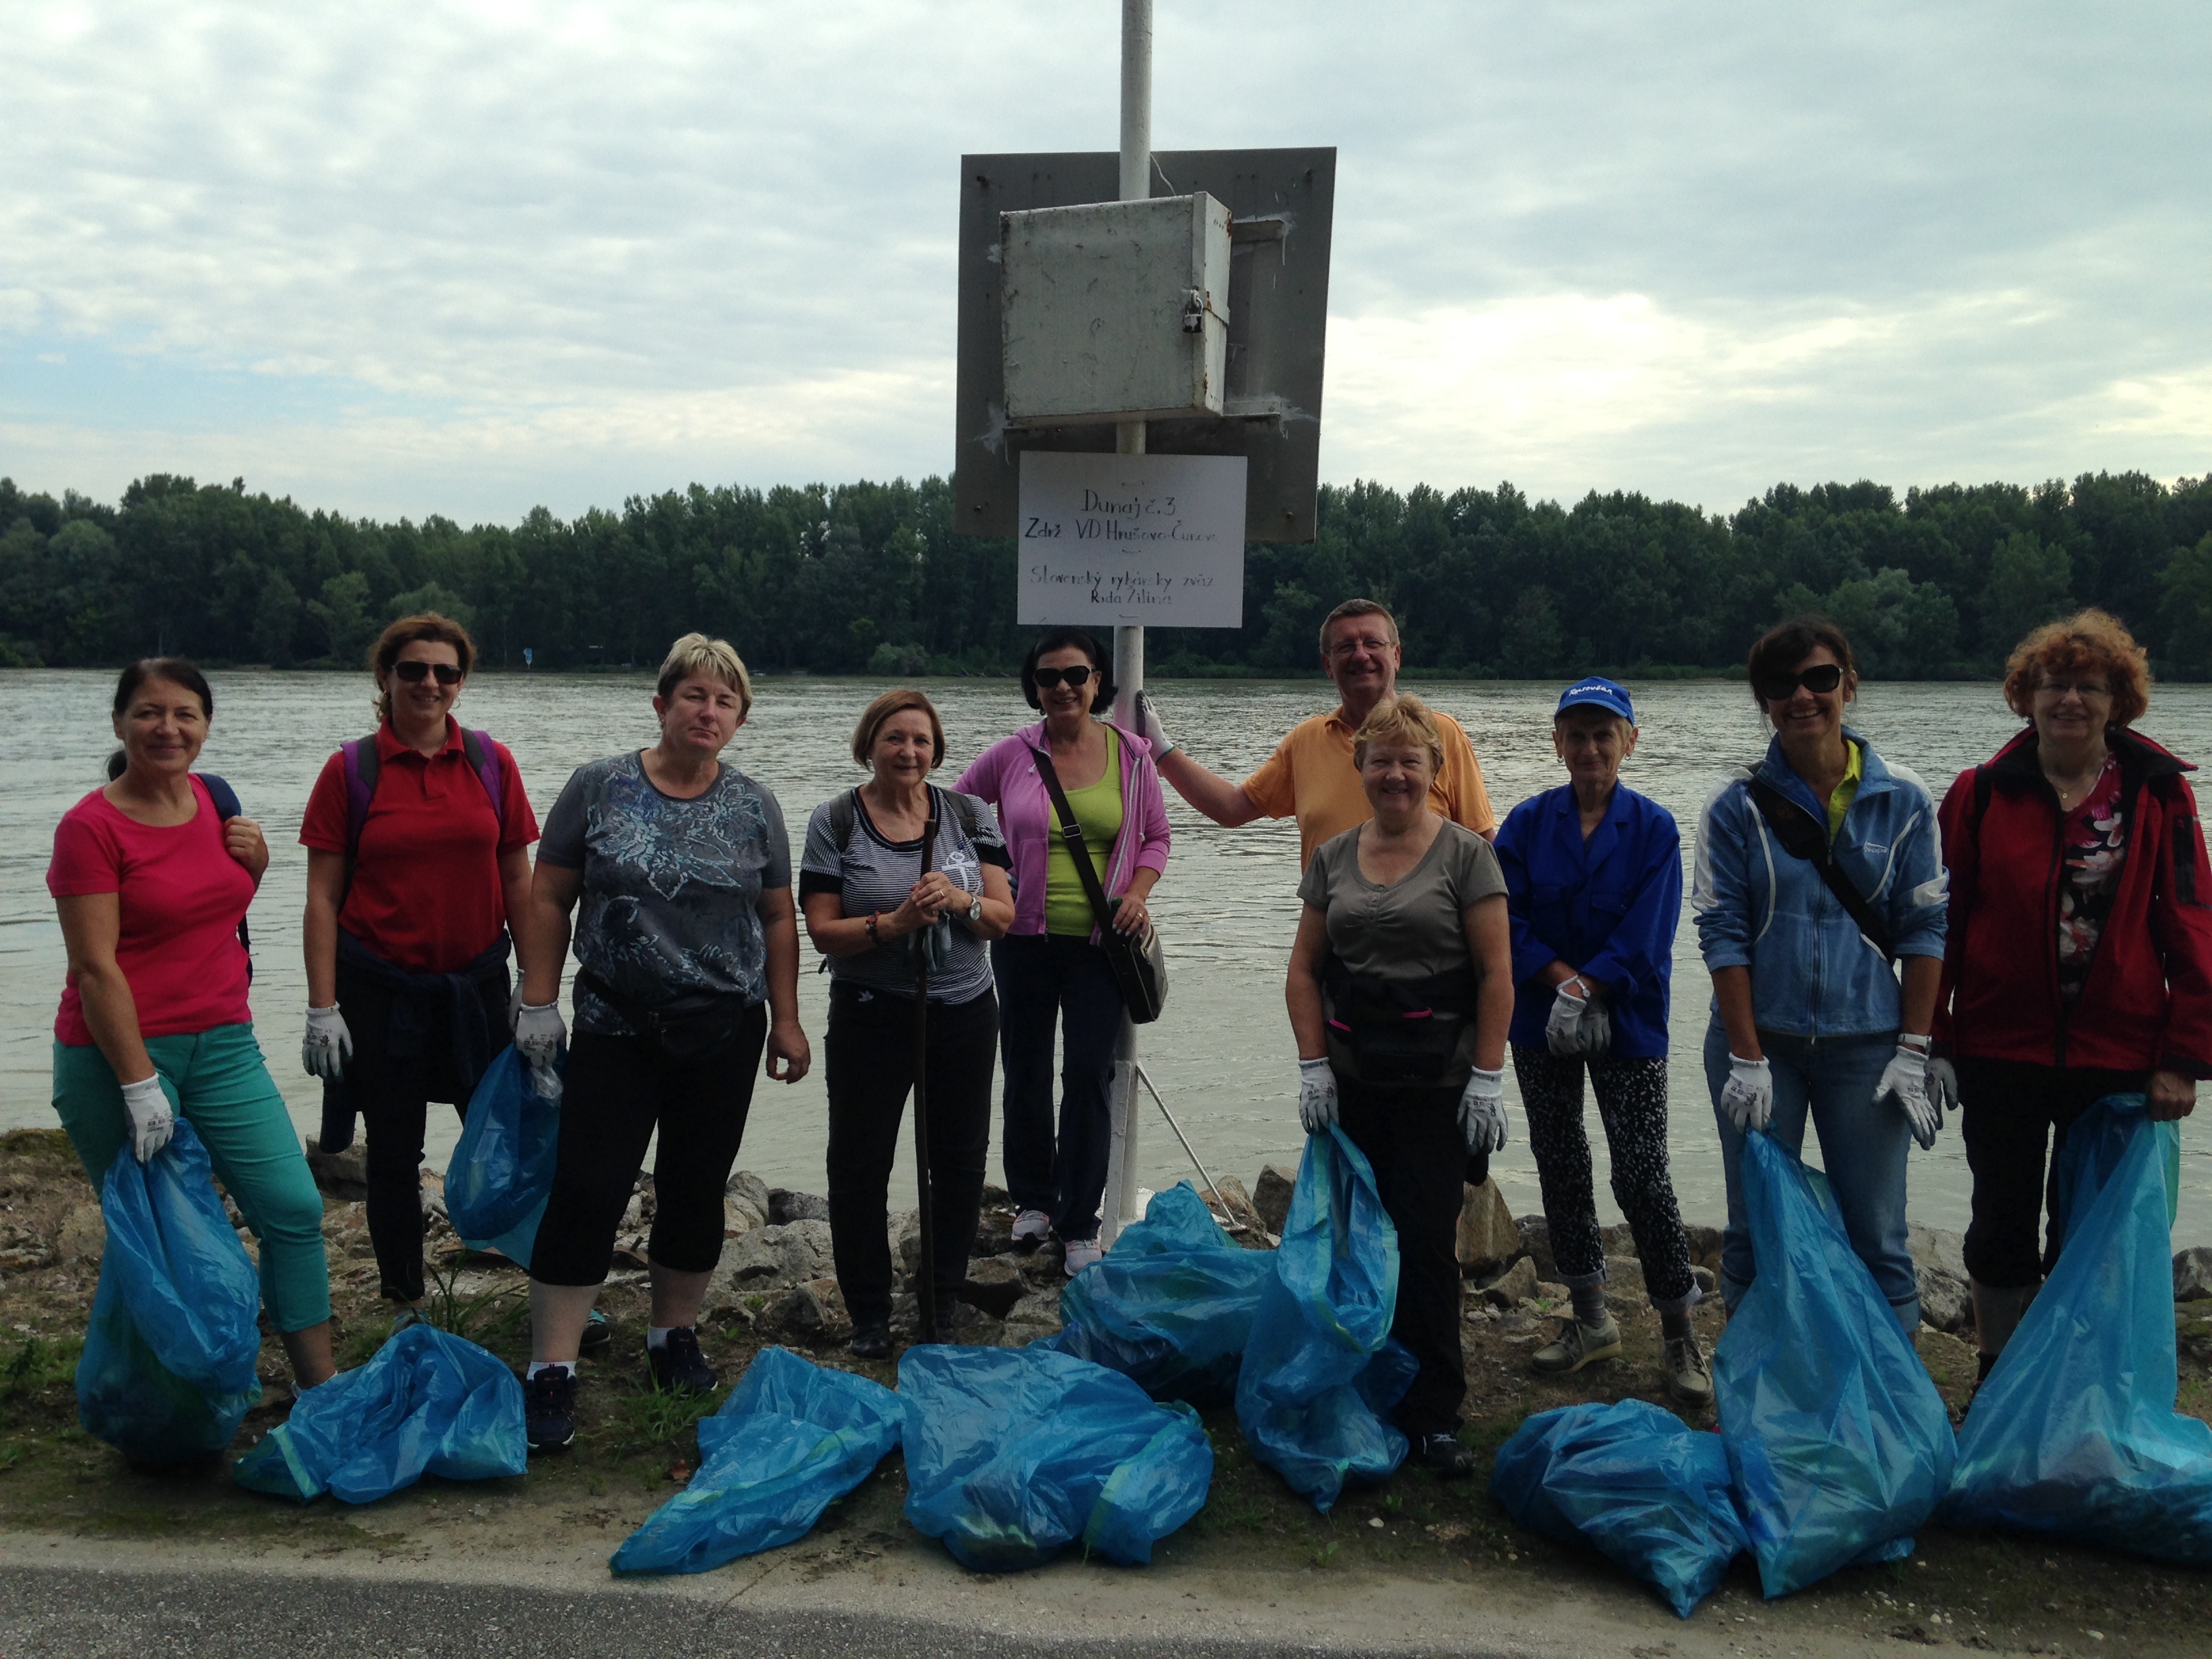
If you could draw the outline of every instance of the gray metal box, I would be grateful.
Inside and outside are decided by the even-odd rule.
[[[1081,423],[1222,414],[1228,328],[1225,316],[1231,254],[1228,206],[1202,191],[1186,196],[1006,212],[1000,218],[1003,364],[1006,419],[1010,425]]]
[[[1155,151],[1152,182],[1156,198],[1206,193],[1231,210],[1231,262],[1226,307],[1227,341],[1222,413],[1151,421],[1146,446],[1152,453],[1243,455],[1248,459],[1247,538],[1255,543],[1313,541],[1336,150],[1330,147],[1193,152]],[[1106,422],[1022,426],[1009,418],[1004,369],[1001,222],[1006,213],[1114,200],[1118,193],[1118,155],[1108,152],[969,155],[963,157],[958,247],[958,335],[954,482],[957,531],[987,536],[1013,536],[1018,529],[1018,460],[1027,450],[1112,452],[1115,429]]]

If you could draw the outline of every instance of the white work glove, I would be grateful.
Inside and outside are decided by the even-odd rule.
[[[1730,1075],[1722,1089],[1720,1108],[1740,1133],[1765,1130],[1771,1119],[1772,1106],[1772,1079],[1771,1065],[1765,1059],[1747,1060],[1730,1054]]]
[[[541,1006],[518,1003],[513,1030],[515,1045],[523,1060],[534,1070],[550,1070],[555,1054],[565,1044],[566,1029],[556,1002]]]
[[[137,1082],[122,1085],[121,1091],[130,1135],[131,1150],[135,1159],[143,1165],[170,1141],[174,1129],[174,1116],[158,1074]]]
[[[1458,1120],[1465,1148],[1469,1155],[1499,1152],[1508,1142],[1507,1124],[1503,1096],[1504,1070],[1472,1069],[1458,1105]]]
[[[1923,1151],[1932,1149],[1942,1125],[1942,1108],[1930,1097],[1927,1087],[1928,1055],[1923,1048],[1900,1042],[1878,1082],[1875,1095],[1876,1103],[1893,1097],[1911,1123],[1914,1138]]]
[[[1605,999],[1595,996],[1589,999],[1581,1024],[1582,1053],[1592,1055],[1604,1054],[1609,1049],[1611,1036],[1610,1018]]]
[[[1339,1096],[1336,1079],[1327,1059],[1299,1060],[1300,1083],[1298,1110],[1302,1125],[1309,1135],[1324,1134],[1339,1121]]]
[[[1929,1097],[1941,1112],[1948,1113],[1958,1111],[1960,1105],[1959,1081],[1954,1065],[1949,1059],[1931,1055],[1927,1061],[1925,1079]]]
[[[328,1082],[343,1079],[344,1061],[351,1057],[354,1044],[339,1006],[335,1002],[326,1009],[308,1006],[301,1052],[303,1068],[308,1074],[317,1076]]]
[[[1134,710],[1136,724],[1151,747],[1151,757],[1156,764],[1176,746],[1164,730],[1155,705],[1147,693],[1140,690],[1134,695]]]
[[[1584,1052],[1584,1018],[1591,1006],[1591,1000],[1570,989],[1576,981],[1566,981],[1554,988],[1554,1001],[1547,1023],[1546,1036],[1548,1050],[1556,1056],[1573,1056]]]

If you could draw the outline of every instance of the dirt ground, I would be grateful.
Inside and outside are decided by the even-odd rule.
[[[1845,1571],[1781,1602],[1765,1603],[1747,1559],[1685,1626],[1656,1597],[1595,1559],[1520,1531],[1486,1494],[1493,1452],[1528,1413],[1579,1401],[1639,1396],[1662,1403],[1656,1316],[1621,1297],[1624,1357],[1563,1380],[1537,1378],[1527,1357],[1551,1330],[1540,1308],[1490,1310],[1469,1295],[1466,1437],[1479,1453],[1478,1479],[1449,1486],[1409,1470],[1379,1489],[1350,1492],[1330,1516],[1320,1516],[1249,1455],[1229,1410],[1207,1414],[1218,1467],[1207,1508],[1159,1549],[1160,1571],[1194,1572],[1189,1600],[1365,1593],[1379,1583],[1461,1587],[1535,1609],[1562,1600],[1609,1609],[1650,1639],[1629,1651],[1656,1657],[1696,1632],[1751,1651],[1832,1650],[1843,1638],[2041,1653],[2212,1651],[2212,1576],[2065,1545],[1930,1528],[1909,1563]],[[655,1393],[643,1370],[644,1275],[618,1271],[601,1303],[615,1325],[611,1348],[584,1367],[578,1442],[568,1453],[534,1462],[527,1478],[464,1485],[432,1480],[359,1510],[325,1498],[305,1509],[238,1491],[222,1468],[161,1476],[137,1472],[76,1426],[72,1377],[97,1272],[96,1199],[59,1133],[26,1130],[0,1137],[0,1533],[125,1543],[171,1540],[272,1559],[362,1559],[432,1565],[476,1552],[550,1552],[573,1560],[603,1559],[696,1464],[695,1419],[714,1404]],[[855,1596],[973,1580],[902,1521],[903,1473],[896,1454],[799,1544],[721,1570],[732,1595],[772,1572],[793,1596],[806,1584],[843,1583]],[[520,1271],[461,1262],[459,1243],[441,1229],[430,1239],[436,1322],[515,1362],[527,1357],[526,1307]],[[340,1364],[360,1364],[389,1334],[360,1203],[331,1199],[325,1215]],[[1923,1328],[1919,1351],[1955,1414],[1962,1411],[1975,1363],[1965,1343]],[[741,1311],[702,1335],[726,1379],[738,1374],[760,1346]],[[2182,1358],[2182,1409],[2207,1414],[2212,1333],[2191,1332]],[[289,1394],[273,1386],[232,1449],[242,1453],[289,1409]],[[809,1357],[892,1382],[894,1365],[855,1361],[840,1344]],[[282,1382],[283,1355],[272,1338],[263,1346],[264,1380]],[[1708,1348],[1723,1328],[1717,1300],[1697,1316]],[[1125,1570],[1084,1565],[1103,1584]]]

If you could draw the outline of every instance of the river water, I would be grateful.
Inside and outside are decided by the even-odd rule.
[[[1153,906],[1174,966],[1173,995],[1163,1019],[1143,1034],[1146,1066],[1210,1170],[1250,1182],[1265,1162],[1294,1165],[1299,1149],[1293,1054],[1281,984],[1297,915],[1297,836],[1288,821],[1222,830],[1169,793],[1175,853]],[[0,1129],[50,1123],[52,1018],[64,971],[63,944],[43,880],[56,819],[103,776],[113,677],[102,672],[0,672]],[[319,1122],[319,1094],[296,1060],[305,981],[296,944],[306,861],[296,832],[311,782],[337,741],[370,728],[366,676],[244,672],[214,676],[217,712],[202,765],[228,778],[267,831],[274,856],[252,915],[258,970],[252,995],[265,1053],[303,1133]],[[579,763],[653,739],[647,677],[487,675],[469,687],[459,712],[511,744],[541,815]],[[778,794],[797,847],[811,807],[859,779],[848,751],[852,722],[884,682],[800,678],[764,680],[728,757]],[[1754,704],[1741,684],[1674,681],[1633,687],[1644,737],[1624,777],[1676,813],[1688,838],[1697,809],[1723,766],[1756,757],[1766,741]],[[1883,684],[1867,687],[1853,718],[1888,758],[1914,767],[1938,793],[1958,769],[1990,756],[2015,726],[1993,685]],[[1173,730],[1194,756],[1228,776],[1243,776],[1295,721],[1334,701],[1318,678],[1310,682],[1179,682],[1154,688]],[[1670,1149],[1684,1216],[1717,1224],[1725,1210],[1714,1125],[1698,1057],[1710,989],[1686,911],[1675,946]],[[1564,778],[1548,743],[1553,685],[1409,681],[1405,685],[1462,720],[1473,737],[1498,811]],[[825,1105],[818,1067],[795,1087],[760,1082],[740,1162],[775,1185],[824,1190]],[[1031,718],[1012,681],[933,683],[949,738],[947,778],[988,742]],[[1970,1181],[1954,1120],[1932,1152],[1911,1158],[1910,1209],[1929,1225],[1963,1228]],[[2142,729],[2186,757],[2212,756],[2212,687],[2160,687]],[[2184,1195],[2176,1245],[2212,1243],[2212,1106],[2184,1125]],[[1509,1069],[1515,1139],[1492,1166],[1516,1214],[1541,1207]],[[1141,1179],[1161,1188],[1190,1172],[1167,1127],[1149,1113],[1141,1134]],[[818,1054],[828,978],[803,972],[802,1013]],[[430,1161],[441,1168],[458,1129],[453,1113],[433,1107]],[[1594,1109],[1590,1124],[1604,1219],[1614,1221]],[[911,1168],[902,1163],[894,1192],[911,1193]]]

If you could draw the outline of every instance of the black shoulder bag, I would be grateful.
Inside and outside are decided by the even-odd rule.
[[[1101,935],[1102,945],[1131,1021],[1141,1024],[1158,1020],[1167,994],[1168,977],[1164,951],[1155,928],[1148,925],[1136,939],[1115,930],[1112,905],[1104,892],[1086,848],[1084,835],[1048,752],[1031,746],[1037,767],[1060,821],[1062,837],[1070,851]]]
[[[1753,774],[1747,781],[1752,800],[1786,853],[1814,865],[1821,878],[1863,936],[1893,967],[1898,959],[1888,925],[1836,864],[1825,823],[1816,821],[1771,783]]]

